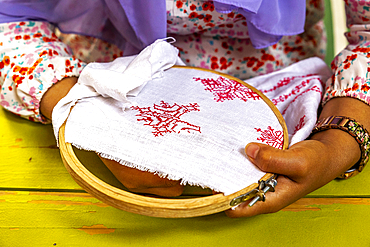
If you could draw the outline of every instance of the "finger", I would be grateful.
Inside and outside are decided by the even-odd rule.
[[[297,150],[293,148],[292,149],[284,150],[277,149],[268,145],[257,143],[250,143],[246,146],[245,151],[250,161],[260,169],[265,172],[280,174],[282,174],[292,178],[302,176],[307,173],[306,168],[306,164],[304,163],[306,154]]]
[[[330,161],[325,155],[329,153],[325,145],[321,142],[313,140],[307,140],[291,146],[288,150],[278,150],[263,144],[258,144],[254,143],[250,144],[246,147],[246,151],[248,158],[262,170],[268,172],[280,174],[277,180],[278,182],[273,193],[270,192],[266,193],[266,202],[257,202],[254,206],[249,207],[247,202],[242,204],[234,210],[227,211],[227,215],[231,217],[248,217],[260,214],[277,212],[316,189],[331,181],[336,173],[328,172]]]

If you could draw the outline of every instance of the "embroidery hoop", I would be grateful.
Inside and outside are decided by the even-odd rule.
[[[276,174],[267,173],[257,182],[239,191],[229,195],[218,194],[201,197],[186,199],[172,199],[153,197],[135,194],[113,186],[98,178],[85,167],[76,156],[73,149],[72,144],[65,142],[65,122],[61,127],[59,133],[59,144],[61,156],[64,164],[67,170],[75,181],[85,190],[90,194],[105,203],[116,208],[126,211],[143,215],[155,217],[174,218],[183,218],[201,216],[217,213],[231,208],[241,202],[247,201],[257,195],[261,195],[262,190],[261,185],[276,178]],[[181,66],[174,66],[174,68],[193,69],[214,73],[229,79],[234,80],[242,84],[258,94],[266,104],[270,107],[282,127],[284,140],[282,149],[287,149],[289,142],[287,127],[281,114],[272,102],[258,90],[241,80],[226,74],[206,69],[193,67]]]

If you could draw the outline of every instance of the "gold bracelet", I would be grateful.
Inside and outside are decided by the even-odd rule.
[[[367,130],[360,124],[354,120],[354,119],[342,116],[331,116],[318,121],[313,129],[312,134],[329,129],[340,129],[348,133],[355,138],[359,145],[361,149],[361,157],[359,161],[353,166],[343,174],[338,177],[339,178],[347,179],[356,175],[363,170],[364,166],[365,166],[369,159],[370,145],[370,136]]]

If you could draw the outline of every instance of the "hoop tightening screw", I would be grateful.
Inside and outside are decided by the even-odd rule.
[[[258,201],[265,201],[265,193],[269,191],[272,192],[276,191],[275,190],[275,186],[277,185],[277,180],[273,179],[272,179],[267,182],[266,182],[262,180],[259,185],[259,189],[254,198],[248,205],[251,207]]]

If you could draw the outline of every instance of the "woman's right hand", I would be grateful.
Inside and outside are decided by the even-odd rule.
[[[159,177],[158,175],[142,171],[119,164],[118,162],[100,157],[103,162],[112,172],[119,181],[128,189],[133,192],[154,194],[159,196],[172,197],[181,195],[183,188],[179,181],[174,181]],[[78,79],[76,76],[63,79],[51,87],[44,95],[40,104],[40,111],[45,117],[51,120],[53,109],[60,100],[67,95],[69,91],[76,83]]]
[[[122,165],[115,161],[107,159],[100,157],[103,162],[110,170],[121,183],[129,190],[133,192],[140,193],[144,193],[153,194],[166,197],[173,197],[181,195],[184,187],[180,185],[180,181],[175,181],[162,178],[155,174]]]

